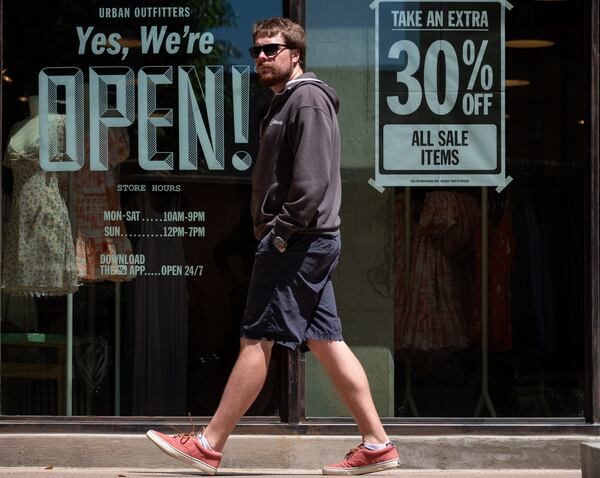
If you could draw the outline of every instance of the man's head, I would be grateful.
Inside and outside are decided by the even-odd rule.
[[[306,49],[305,33],[302,27],[289,19],[281,17],[272,18],[256,22],[253,28],[252,38],[254,43],[260,38],[265,38],[274,37],[278,34],[282,35],[288,48],[298,50],[300,54],[300,67],[304,69]]]
[[[257,73],[262,84],[271,88],[275,91],[279,91],[284,86],[286,82],[302,73],[306,49],[304,29],[297,24],[286,18],[276,17],[255,23],[252,35],[254,47],[250,49],[251,54],[255,60]]]

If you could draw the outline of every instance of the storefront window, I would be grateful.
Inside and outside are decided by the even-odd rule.
[[[3,2],[3,44],[2,139],[4,147],[3,176],[1,370],[1,415],[209,415],[215,410],[239,346],[238,325],[242,315],[255,246],[248,204],[251,166],[257,150],[257,123],[268,104],[269,94],[257,84],[248,50],[254,20],[282,14],[282,1],[273,0],[251,5],[240,0],[165,1],[152,6],[135,0],[120,2],[115,7],[91,0],[76,2]],[[279,415],[282,363],[276,351],[266,387],[248,413],[254,415]]]
[[[584,152],[584,2],[526,0],[511,6],[502,1],[484,21],[482,13],[492,4],[481,2],[386,2],[332,1],[325,4],[307,0],[308,68],[337,90],[341,99],[340,124],[342,132],[344,192],[342,214],[343,254],[335,282],[345,336],[365,364],[380,414],[392,417],[581,417],[584,405],[584,176],[589,159]],[[479,183],[465,187],[441,174],[433,182],[426,166],[466,161],[465,157],[425,154],[427,135],[420,132],[412,142],[420,147],[422,169],[413,173],[414,180],[425,184],[398,184],[381,188],[371,180],[376,177],[376,146],[383,148],[385,137],[398,142],[406,124],[435,127],[443,133],[452,119],[454,103],[473,116],[466,122],[470,140],[505,152],[505,172],[493,162],[489,174],[503,173],[507,180],[498,188]],[[307,358],[307,415],[334,416],[346,413],[315,360]],[[493,141],[476,124],[490,121],[476,119],[476,104],[467,100],[479,98],[479,108],[501,104],[504,100],[504,138],[499,127]],[[503,66],[499,44],[485,38],[490,32],[499,34],[501,24],[505,30]],[[394,99],[389,103],[378,103],[377,85]],[[378,141],[377,120],[399,125],[383,130]],[[400,156],[394,159],[399,170],[410,157]],[[380,8],[385,8],[390,18],[376,20]],[[378,34],[378,48],[390,48],[377,58],[375,39]],[[464,29],[459,33],[447,29],[457,25],[459,17]],[[432,56],[430,46],[435,43],[443,51]],[[420,118],[425,100],[432,111]],[[462,175],[469,183],[472,171]],[[505,89],[498,87],[503,74]],[[432,124],[432,113],[440,118]]]
[[[238,326],[243,312],[255,246],[249,213],[250,173],[258,145],[257,125],[269,105],[270,93],[257,84],[248,50],[254,20],[284,14],[282,1],[190,0],[152,5],[130,0],[111,6],[92,0],[80,2],[2,2],[2,242],[0,348],[0,415],[120,415],[159,416],[212,415],[238,352]],[[585,175],[590,159],[584,151],[585,2],[529,0],[507,2],[306,0],[307,68],[336,89],[342,102],[339,117],[343,143],[342,258],[333,280],[346,340],[364,363],[379,412],[383,417],[582,417],[584,404],[584,294]],[[306,354],[305,398],[307,417],[334,417],[348,414],[316,359]],[[275,349],[267,383],[248,415],[285,415],[284,353]],[[419,158],[396,154],[407,130]],[[473,167],[458,175],[438,172],[463,161]],[[396,171],[389,183],[379,184],[384,168]],[[442,137],[458,148],[429,148]],[[403,171],[408,160],[420,161],[421,170]],[[468,143],[482,155],[461,156]],[[482,158],[490,148],[497,152],[495,163]],[[450,18],[463,31],[444,31]],[[493,179],[482,183],[477,164]]]

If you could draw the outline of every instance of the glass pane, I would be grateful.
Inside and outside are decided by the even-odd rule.
[[[458,39],[462,49],[455,53],[465,88],[457,93],[461,101],[489,81],[480,30],[488,26],[479,15],[452,12],[465,10],[463,2],[384,2],[373,10],[359,0],[318,3],[307,0],[308,67],[338,91],[341,100],[340,121],[342,135],[344,191],[342,213],[343,253],[335,283],[345,336],[365,364],[380,414],[387,416],[458,417],[483,416],[516,417],[583,417],[584,389],[584,212],[588,198],[584,195],[584,176],[589,158],[585,155],[583,131],[585,82],[584,43],[584,3],[524,0],[505,12],[505,135],[506,173],[513,181],[499,193],[492,187],[387,186],[381,193],[368,184],[375,175],[375,145],[382,147],[383,136],[377,140],[376,119],[386,125],[393,116],[400,132],[405,123],[397,116],[417,91],[440,116],[454,84],[452,51],[448,46]],[[314,358],[307,358],[307,414],[315,416],[348,415]],[[399,44],[403,53],[375,56],[376,28],[400,42],[409,39],[416,49],[412,57],[407,42]],[[376,118],[376,67],[381,71],[379,87],[398,99],[398,108],[381,102]],[[443,31],[444,22],[460,17],[466,30],[460,33]],[[443,164],[443,152],[422,155],[422,165]],[[434,64],[427,52],[435,41],[445,49]],[[423,151],[433,139],[424,133],[415,140]],[[390,15],[376,26],[375,17],[382,4]],[[438,9],[440,20],[423,14],[419,21],[419,10]],[[431,183],[425,167],[412,175]],[[410,73],[410,58],[421,58]],[[472,135],[472,141],[488,141],[485,137]],[[380,38],[380,46],[394,43]],[[525,44],[515,40],[540,40]],[[489,101],[500,101],[500,92]],[[470,75],[475,84],[466,87]]]
[[[249,172],[257,149],[257,124],[268,103],[268,94],[256,82],[248,50],[254,20],[283,14],[281,0],[268,0],[254,6],[240,0],[165,2],[155,6],[135,0],[122,1],[117,8],[94,1],[55,2],[4,2],[3,23],[3,178],[1,414],[41,415],[210,415],[215,409],[239,348],[238,334],[255,247],[248,204],[250,192]],[[248,413],[254,415],[279,415],[281,362],[276,351],[266,387]],[[66,372],[72,355],[72,376]]]

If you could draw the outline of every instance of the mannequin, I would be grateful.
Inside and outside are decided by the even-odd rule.
[[[15,151],[21,154],[24,154],[27,148],[37,142],[39,138],[39,96],[29,96],[29,109],[30,115],[22,124],[16,132],[12,133],[9,142],[9,146]]]

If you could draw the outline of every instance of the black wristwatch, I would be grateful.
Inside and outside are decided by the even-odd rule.
[[[286,250],[287,246],[287,241],[283,238],[280,236],[276,235],[272,235],[271,240],[272,244],[282,253]]]

